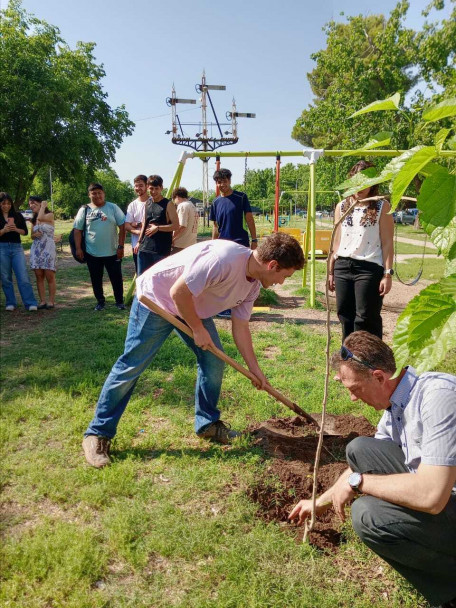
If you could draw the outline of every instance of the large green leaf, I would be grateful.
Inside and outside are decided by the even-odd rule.
[[[442,167],[439,171],[425,179],[422,185],[417,201],[417,207],[421,210],[420,220],[435,227],[445,227],[453,220],[456,214],[456,175],[450,174],[446,168]]]
[[[437,150],[439,152],[441,151],[443,144],[451,131],[451,129],[443,128],[435,135],[434,139],[434,143]]]
[[[386,99],[382,100],[378,100],[364,107],[356,112],[350,116],[350,118],[371,112],[396,110],[399,109],[400,97],[400,93],[395,93],[394,95]]]
[[[382,131],[372,136],[367,143],[363,145],[359,148],[346,153],[342,156],[356,156],[360,155],[361,151],[373,149],[387,146],[390,144],[393,133],[391,132]]]
[[[401,170],[406,161],[414,155],[415,151],[421,149],[421,145],[406,151],[402,154],[394,158],[387,164],[379,175],[375,177],[366,177],[362,172],[355,175],[351,178],[345,181],[337,187],[338,191],[347,188],[343,195],[345,197],[371,186],[389,181]]]
[[[449,295],[455,299],[456,299],[456,275],[452,275],[445,278],[440,281],[442,294]]]
[[[410,157],[400,170],[394,177],[392,184],[392,200],[391,198],[392,209],[394,210],[401,199],[410,183],[413,179],[420,171],[424,167],[434,158],[437,156],[437,152],[434,147],[428,146],[416,150],[411,158]]]
[[[428,122],[432,122],[456,115],[456,98],[451,98],[444,100],[438,104],[426,110],[422,115],[422,119]]]
[[[456,217],[445,227],[440,226],[436,227],[434,225],[427,223],[420,218],[420,222],[422,227],[429,236],[431,240],[438,249],[439,254],[443,255],[450,260],[455,258],[456,254]]]
[[[456,275],[452,275],[442,282],[433,284],[424,289],[416,297],[411,300],[399,318],[393,338],[393,345],[398,371],[407,364],[413,365],[420,373],[436,367],[450,349],[456,348],[456,300],[450,291],[455,287]]]

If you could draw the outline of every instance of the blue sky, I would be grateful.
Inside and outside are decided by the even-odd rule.
[[[131,181],[137,173],[159,173],[169,185],[183,148],[172,144],[166,132],[171,126],[170,108],[165,103],[174,82],[178,96],[197,99],[195,88],[205,68],[208,84],[226,84],[226,92],[213,92],[212,98],[220,120],[231,107],[232,97],[236,99],[238,112],[256,112],[256,119],[239,119],[238,127],[239,143],[225,150],[291,150],[301,148],[290,136],[293,125],[303,109],[313,100],[306,75],[315,65],[309,56],[326,45],[322,28],[330,19],[343,20],[342,11],[347,15],[389,13],[396,4],[396,0],[365,0],[361,2],[354,0],[231,0],[225,3],[214,0],[173,1],[137,0],[23,0],[23,8],[60,28],[62,36],[73,49],[78,40],[96,42],[96,61],[104,64],[106,75],[103,85],[112,106],[124,104],[136,126],[133,135],[126,139],[118,151],[114,168],[121,179]],[[181,184],[191,189],[201,187],[202,179],[201,161],[188,160]],[[430,0],[412,0],[407,24],[416,29],[422,25],[421,11]],[[222,163],[233,171],[233,182],[243,182],[244,160],[227,159]],[[197,105],[179,107],[180,120],[197,122],[202,112]],[[249,159],[249,168],[265,168],[273,165],[274,159]],[[210,176],[215,165],[212,161],[209,166]],[[0,0],[2,8],[7,0]]]

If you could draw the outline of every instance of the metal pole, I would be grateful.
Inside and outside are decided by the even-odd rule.
[[[279,207],[280,185],[280,155],[276,155],[276,165],[275,188],[275,204],[274,227],[274,231],[278,233],[279,225]]]
[[[216,156],[216,171],[219,171],[221,167],[221,165],[220,156]],[[216,183],[216,188],[215,193],[216,197],[218,197],[220,193],[220,191],[218,183]]]
[[[315,274],[316,269],[315,254],[315,233],[316,211],[315,182],[315,159],[312,158],[309,165],[310,171],[310,199],[309,203],[311,217],[310,222],[311,233],[310,235],[311,241],[310,277],[310,293],[309,304],[311,308],[315,307],[316,286],[315,283],[316,279]]]
[[[269,157],[278,156],[282,157],[303,156],[303,149],[292,151],[255,151],[251,152],[245,151],[241,152],[195,152],[193,156],[201,158],[205,156],[212,157],[220,156],[221,157]],[[407,150],[381,150],[377,149],[369,150],[360,149],[355,156],[386,157],[394,157],[399,156]],[[337,157],[344,156],[354,150],[315,150],[315,152],[319,152],[323,155],[329,157]],[[456,157],[456,151],[450,150],[443,150],[439,153],[441,157]]]

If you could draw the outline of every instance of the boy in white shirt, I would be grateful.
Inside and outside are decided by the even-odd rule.
[[[134,190],[138,197],[128,205],[125,224],[126,231],[131,234],[131,245],[133,250],[136,245],[138,242],[143,220],[145,202],[148,200],[149,196],[147,189],[147,176],[140,174],[134,178]],[[133,256],[136,272],[137,270],[137,254],[133,252]]]

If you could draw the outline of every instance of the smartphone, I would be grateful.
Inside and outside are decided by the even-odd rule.
[[[14,218],[12,217],[8,217],[7,219],[8,225],[12,226],[13,224],[14,226]]]

